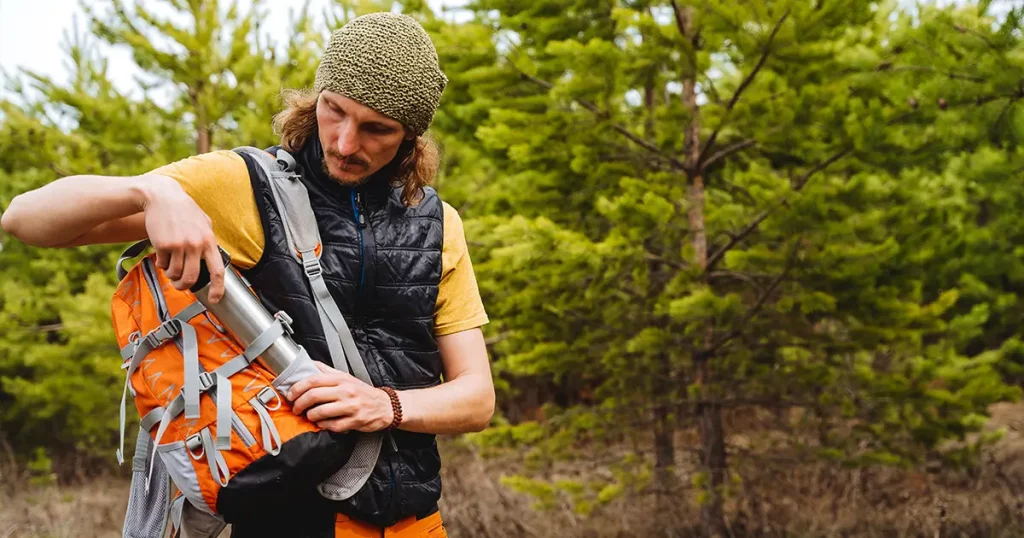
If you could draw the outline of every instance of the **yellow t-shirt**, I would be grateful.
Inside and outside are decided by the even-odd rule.
[[[233,265],[245,269],[254,266],[261,257],[264,245],[264,233],[245,161],[233,151],[223,150],[190,157],[156,169],[153,173],[170,177],[177,181],[209,217],[218,243],[231,257]],[[443,202],[444,226],[442,261],[442,272],[434,318],[435,334],[439,336],[467,330],[486,324],[488,320],[479,292],[468,250],[461,219],[456,210]]]

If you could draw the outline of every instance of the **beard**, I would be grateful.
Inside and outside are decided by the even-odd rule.
[[[353,185],[361,183],[365,178],[365,176],[361,176],[355,179],[348,177],[340,177],[332,172],[329,163],[328,159],[331,158],[348,173],[355,174],[368,170],[370,164],[365,161],[354,156],[344,157],[339,153],[332,151],[325,151],[321,164],[324,172],[330,178],[342,184]]]

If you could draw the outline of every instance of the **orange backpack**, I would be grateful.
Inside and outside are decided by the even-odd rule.
[[[127,376],[120,406],[121,442],[116,458],[123,463],[126,398],[130,392],[141,420],[133,461],[133,477],[123,536],[131,538],[162,538],[169,523],[177,531],[185,513],[222,523],[210,529],[213,536],[225,525],[296,491],[317,490],[328,499],[343,500],[355,493],[367,480],[380,449],[381,435],[329,432],[292,411],[290,402],[283,396],[296,381],[319,372],[304,349],[286,370],[277,375],[258,358],[277,340],[291,338],[290,318],[282,311],[273,316],[273,323],[247,347],[236,339],[190,290],[178,291],[155,263],[155,254],[147,255],[126,272],[123,263],[142,254],[149,244],[145,240],[127,249],[117,264],[119,283],[111,303],[112,320]],[[295,162],[282,150],[275,158],[257,148],[238,148],[255,158],[271,182],[299,263],[306,265],[327,336],[336,340],[331,347],[333,367],[346,370],[369,384],[369,377],[343,319],[323,285],[319,262],[319,236],[305,190],[293,171]],[[244,291],[253,292],[244,278],[229,265],[225,268],[244,283]]]

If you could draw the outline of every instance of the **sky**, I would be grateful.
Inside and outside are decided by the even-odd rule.
[[[78,25],[84,26],[85,19],[78,0],[0,0],[0,70],[9,74],[15,73],[22,66],[61,80],[65,79],[67,74],[62,46],[63,33],[74,28],[76,17]],[[264,8],[270,13],[263,25],[277,43],[282,43],[287,39],[291,11],[302,8],[302,0],[264,0]],[[109,61],[109,71],[115,84],[123,91],[135,86],[132,77],[138,73],[125,47],[114,48],[104,48]],[[311,13],[319,13],[329,4],[331,0],[310,0]],[[462,4],[457,0],[428,0],[428,4],[434,6]],[[108,6],[108,1],[84,0],[91,5]],[[251,0],[239,0],[240,7],[247,10],[251,5]],[[8,90],[0,83],[0,97]]]
[[[61,45],[64,33],[74,28],[76,17],[79,25],[84,24],[84,17],[79,6],[79,0],[0,0],[0,71],[10,74],[17,72],[18,67],[26,67],[60,80],[66,77],[67,71]],[[290,12],[302,6],[302,0],[265,0],[264,5],[270,15],[263,23],[264,28],[271,34],[277,43],[286,42],[289,30]],[[110,73],[118,88],[127,91],[134,87],[133,76],[138,73],[125,47],[114,48],[104,47],[105,52],[110,64]],[[426,0],[436,9],[443,5],[454,6],[465,4],[465,0]],[[319,13],[329,4],[330,0],[309,0],[313,13]],[[1018,0],[996,0],[995,4],[1006,9]],[[110,3],[105,0],[83,0],[93,5],[106,6]],[[252,0],[239,0],[241,7],[248,10]],[[8,90],[0,82],[0,98]],[[944,2],[958,3],[965,0],[940,0]],[[154,0],[136,0],[151,4]]]

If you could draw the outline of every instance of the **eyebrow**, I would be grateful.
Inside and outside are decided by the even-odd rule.
[[[400,129],[400,124],[396,125],[391,123],[387,123],[381,120],[375,120],[366,121],[365,124],[377,126],[388,129],[395,130]],[[324,101],[328,103],[332,107],[339,110],[344,110],[342,104],[333,100],[330,97],[324,96]]]

